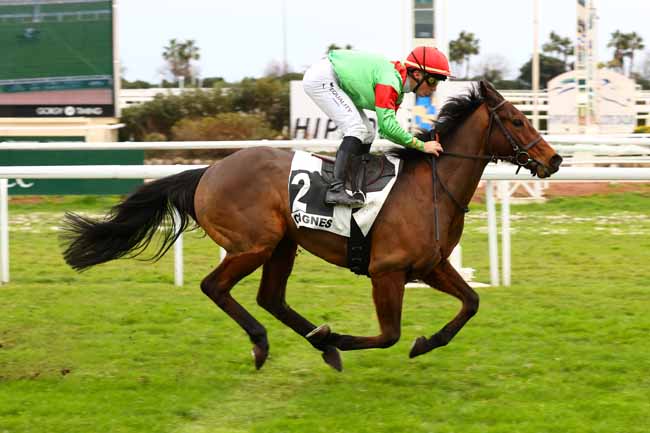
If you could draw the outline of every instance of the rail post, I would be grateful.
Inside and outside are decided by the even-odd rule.
[[[507,287],[511,285],[511,247],[510,224],[510,200],[509,181],[499,181],[499,189],[501,201],[502,225],[502,275],[503,285]]]
[[[9,243],[8,198],[8,179],[4,178],[0,178],[0,284],[5,284],[9,282]]]
[[[486,183],[486,198],[488,233],[489,254],[490,268],[490,282],[491,286],[498,286],[499,284],[498,244],[497,219],[496,208],[494,194],[494,182],[488,180]]]
[[[175,285],[180,287],[184,285],[183,266],[183,234],[181,233],[176,240],[174,244],[174,281]],[[174,209],[173,217],[174,221],[174,227],[179,229],[180,225],[180,216],[177,210]]]

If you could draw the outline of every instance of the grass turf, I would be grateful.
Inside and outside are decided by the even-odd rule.
[[[650,359],[648,304],[650,300],[650,195],[629,193],[595,197],[556,199],[543,205],[513,206],[513,286],[480,289],[481,310],[448,346],[410,361],[406,355],[414,337],[432,334],[453,317],[459,306],[453,298],[430,289],[408,289],[405,299],[402,340],[390,349],[343,353],[344,373],[333,372],[307,343],[254,304],[259,271],[241,282],[232,292],[268,329],[272,353],[262,371],[255,371],[249,354],[250,344],[242,330],[199,292],[198,284],[217,262],[218,248],[196,231],[185,239],[186,286],[174,288],[172,255],[154,264],[126,260],[103,265],[79,275],[64,266],[55,230],[64,209],[101,214],[113,201],[106,197],[51,198],[43,202],[11,200],[11,284],[0,287],[0,432],[421,432],[647,432]],[[374,334],[377,329],[368,280],[336,268],[304,252],[297,259],[287,294],[290,305],[316,323],[328,322],[337,333]],[[463,265],[477,268],[477,280],[488,280],[487,238],[482,207],[473,204],[463,239]]]

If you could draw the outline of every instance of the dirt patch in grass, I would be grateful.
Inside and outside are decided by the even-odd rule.
[[[583,196],[599,194],[606,194],[630,192],[635,192],[650,193],[650,183],[624,182],[551,182],[549,187],[545,192],[545,196],[549,197],[568,196]]]
[[[560,197],[582,196],[616,194],[632,192],[650,194],[650,183],[632,182],[549,182],[549,186],[545,190],[543,195],[547,198]],[[473,197],[472,202],[485,203],[485,189],[484,185],[480,185]],[[528,197],[526,191],[521,187],[515,192],[514,196],[519,197]]]

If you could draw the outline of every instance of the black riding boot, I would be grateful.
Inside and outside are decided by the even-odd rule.
[[[348,136],[344,137],[341,145],[337,152],[334,167],[334,181],[330,184],[325,196],[325,203],[329,205],[342,205],[357,208],[364,206],[364,200],[360,198],[356,198],[349,195],[345,190],[344,184],[349,166],[350,159],[352,156],[361,154],[363,146],[362,141],[355,137]]]

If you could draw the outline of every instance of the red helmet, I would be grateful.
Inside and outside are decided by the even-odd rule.
[[[447,77],[451,76],[451,74],[448,59],[441,51],[434,47],[424,46],[418,46],[409,54],[405,62],[406,68],[413,68],[421,70],[431,74]]]

